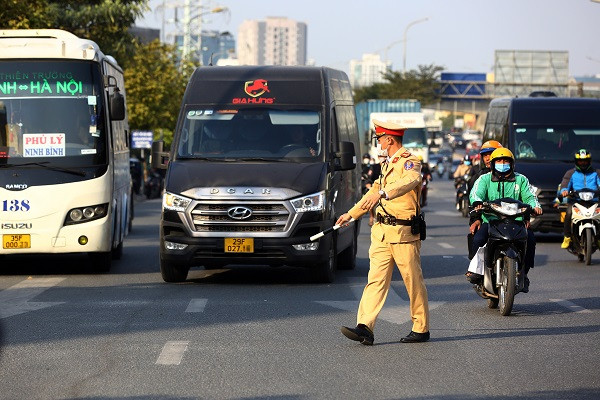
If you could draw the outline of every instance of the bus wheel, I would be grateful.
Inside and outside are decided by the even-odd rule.
[[[311,269],[312,274],[315,281],[321,283],[332,283],[335,278],[335,273],[337,265],[337,252],[334,240],[331,240],[328,259],[319,263]]]
[[[112,262],[112,252],[96,252],[92,253],[87,253],[91,261],[91,266],[93,271],[100,273],[107,272],[110,270]]]
[[[162,277],[165,282],[174,283],[180,282],[184,282],[186,279],[189,271],[189,267],[178,265],[174,263],[166,261],[160,258],[160,268]]]
[[[123,241],[121,241],[117,247],[112,249],[112,259],[119,260],[121,259],[123,252]]]

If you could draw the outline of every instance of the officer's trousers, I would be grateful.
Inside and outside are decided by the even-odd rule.
[[[409,296],[411,318],[413,323],[412,332],[423,333],[429,331],[429,313],[427,292],[421,269],[420,252],[421,243],[419,240],[407,243],[388,244],[372,238],[371,246],[369,250],[370,266],[367,285],[365,286],[358,310],[357,324],[363,324],[374,330],[376,319],[383,306],[389,290],[394,264],[397,264]]]

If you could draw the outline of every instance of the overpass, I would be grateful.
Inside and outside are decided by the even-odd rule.
[[[503,97],[524,97],[535,91],[553,92],[560,96],[568,97],[571,93],[580,91],[580,87],[576,86],[576,90],[571,90],[569,83],[561,84],[543,84],[512,82],[495,83],[479,80],[475,81],[463,80],[439,80],[439,87],[440,98],[438,102],[432,104],[422,105],[422,108],[452,112],[456,115],[461,115],[467,113],[476,114],[476,124],[475,129],[483,131],[487,110],[492,99]]]

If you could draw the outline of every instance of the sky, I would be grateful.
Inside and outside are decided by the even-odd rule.
[[[402,70],[404,57],[402,41],[405,29],[413,22],[428,18],[408,27],[406,45],[406,69],[416,69],[418,65],[440,65],[447,72],[493,72],[495,50],[522,50],[569,51],[569,76],[600,76],[600,0],[371,0],[367,1],[345,0],[191,0],[191,5],[201,4],[202,10],[211,10],[218,6],[228,8],[226,13],[205,15],[202,29],[229,31],[236,37],[238,29],[243,20],[263,20],[268,16],[285,17],[308,24],[307,55],[316,64],[348,71],[349,61],[353,59],[360,60],[365,53],[378,53],[391,61],[393,70]],[[183,4],[184,0],[150,0],[149,5],[152,9],[135,23],[141,27],[161,28],[163,19],[161,10],[163,1],[168,5]],[[166,19],[172,18],[172,8],[167,8]],[[167,32],[175,30],[174,25],[167,23]]]

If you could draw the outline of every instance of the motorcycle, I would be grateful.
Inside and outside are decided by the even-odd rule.
[[[443,161],[441,161],[437,163],[435,168],[438,176],[439,177],[441,178],[444,174],[446,169]]]
[[[469,213],[469,192],[470,190],[468,184],[470,178],[470,174],[466,174],[461,177],[455,179],[456,194],[456,198],[455,202],[457,211],[460,211],[463,217],[467,217]]]
[[[158,198],[161,194],[163,184],[161,175],[155,172],[150,172],[145,182],[144,189],[144,193],[147,199]]]
[[[531,206],[511,198],[503,198],[490,202],[483,203],[482,212],[496,215],[499,219],[489,220],[489,238],[483,250],[483,280],[473,286],[478,295],[487,300],[489,308],[494,309],[498,307],[502,316],[509,316],[512,310],[515,295],[524,289],[525,283],[524,260],[527,244],[528,233],[524,222],[516,219],[521,216],[528,220],[532,210]]]
[[[598,201],[594,199],[598,196],[599,192],[591,189],[584,189],[577,191],[571,191],[566,197],[575,200],[572,209],[571,223],[572,239],[567,251],[577,256],[580,262],[585,260],[585,265],[590,265],[592,255],[598,248],[598,240],[600,240],[600,208],[598,208]],[[565,219],[568,204],[559,206],[561,213],[561,221]]]

